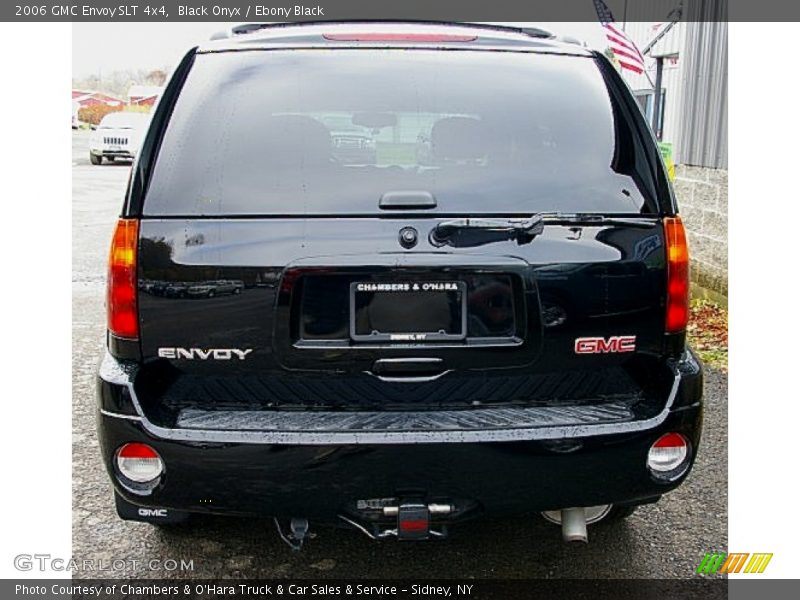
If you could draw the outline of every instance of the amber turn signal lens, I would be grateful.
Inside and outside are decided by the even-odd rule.
[[[680,216],[664,218],[667,259],[667,293],[666,316],[666,333],[677,333],[685,330],[689,319],[689,256],[685,230]]]
[[[119,337],[133,339],[138,338],[137,279],[136,271],[137,265],[138,231],[139,223],[137,219],[119,219],[113,236],[109,260],[109,268],[107,286],[107,323],[109,331]]]

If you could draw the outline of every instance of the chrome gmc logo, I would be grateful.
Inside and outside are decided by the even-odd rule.
[[[624,353],[629,352],[634,352],[636,344],[636,336],[613,336],[607,339],[602,337],[582,337],[575,340],[574,350],[576,354]]]

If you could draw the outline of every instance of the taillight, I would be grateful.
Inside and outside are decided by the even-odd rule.
[[[109,259],[109,268],[107,286],[107,323],[109,331],[120,338],[137,338],[139,333],[138,326],[137,295],[137,275],[138,219],[120,219],[114,232]]]
[[[164,468],[163,461],[155,450],[145,443],[125,443],[117,452],[116,459],[119,472],[128,479],[137,483],[147,483],[153,481],[161,475]]]
[[[331,41],[362,42],[418,42],[422,43],[429,42],[468,42],[476,40],[478,36],[472,35],[440,34],[406,33],[368,33],[337,34],[323,34],[324,38]]]
[[[665,473],[674,471],[683,465],[686,461],[689,451],[689,441],[681,434],[672,432],[661,436],[651,447],[648,454],[647,463],[650,470],[655,473]]]
[[[666,316],[666,333],[677,333],[685,330],[689,317],[689,256],[685,230],[680,217],[664,218],[667,260],[667,293]]]

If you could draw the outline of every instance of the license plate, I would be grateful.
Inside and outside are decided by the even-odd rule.
[[[466,286],[464,282],[454,281],[366,281],[352,283],[350,289],[350,336],[356,342],[395,342],[400,343],[457,340],[465,340],[467,327]]]

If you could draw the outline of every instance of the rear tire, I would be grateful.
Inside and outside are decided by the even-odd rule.
[[[102,156],[98,156],[90,153],[90,161],[92,165],[101,165],[102,163]]]

